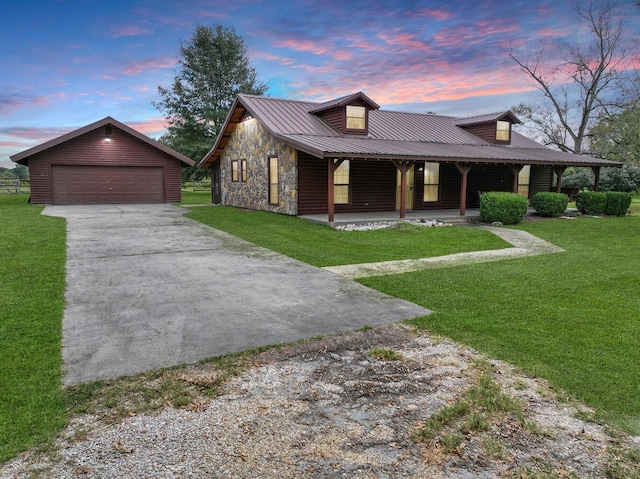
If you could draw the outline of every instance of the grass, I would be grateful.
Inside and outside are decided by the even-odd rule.
[[[1,195],[0,200],[0,258],[1,293],[0,298],[0,404],[0,462],[12,457],[20,451],[50,439],[65,423],[65,412],[61,382],[61,323],[64,304],[65,264],[65,220],[41,215],[42,207],[27,204],[28,195]]]
[[[462,252],[505,248],[511,245],[485,231],[460,227],[450,227],[430,228],[410,225],[381,230],[344,232],[295,217],[259,211],[245,210],[228,207],[203,207],[194,209],[186,216],[254,243],[295,258],[319,267],[329,266],[438,256]]]
[[[181,194],[181,205],[196,205],[211,204],[212,200],[211,194],[211,190],[205,191],[202,190],[198,191],[194,191],[182,189]]]
[[[637,291],[640,280],[640,217],[555,220],[527,223],[518,227],[566,249],[566,253],[364,279],[362,283],[437,311],[432,315],[413,321],[416,325],[474,347],[491,356],[511,362],[534,375],[546,378],[556,387],[597,409],[599,420],[615,424],[632,434],[640,434],[640,385],[637,380],[640,361],[640,296]]]

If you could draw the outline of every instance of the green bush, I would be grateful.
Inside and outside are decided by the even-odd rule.
[[[567,195],[562,193],[540,192],[535,194],[533,198],[532,205],[536,212],[542,216],[556,218],[562,215],[566,210],[569,199]]]
[[[480,198],[480,215],[482,220],[488,222],[500,222],[504,224],[515,224],[522,221],[527,212],[528,204],[528,199],[521,195],[515,193],[501,192],[488,192],[482,194]]]
[[[610,215],[618,216],[622,216],[626,215],[630,206],[632,199],[632,194],[625,192],[617,192],[611,191],[605,193],[606,199],[605,214]]]
[[[605,193],[588,191],[581,191],[576,197],[576,206],[581,213],[588,215],[602,215],[605,211],[607,199]]]

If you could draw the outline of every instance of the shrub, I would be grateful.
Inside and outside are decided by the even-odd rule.
[[[565,211],[567,207],[569,199],[567,194],[547,192],[540,192],[535,194],[533,198],[532,205],[536,212],[542,216],[556,218],[562,215]]]
[[[632,194],[625,192],[615,192],[611,191],[605,193],[606,199],[605,214],[610,215],[618,216],[622,216],[626,215],[631,203],[632,199]]]
[[[581,191],[576,197],[576,206],[581,213],[588,215],[599,215],[604,214],[607,200],[605,193],[588,191]]]
[[[594,174],[590,169],[584,168],[568,168],[562,177],[561,184],[564,187],[586,189],[592,189],[594,185]]]
[[[627,192],[632,193],[637,192],[640,188],[640,166],[631,164],[624,164],[622,168],[603,168],[600,180],[600,187],[602,191],[608,191]]]
[[[501,192],[488,192],[482,194],[480,198],[480,215],[483,221],[490,222],[500,222],[504,224],[515,224],[522,221],[527,212],[528,204],[528,199],[521,195],[515,193]]]

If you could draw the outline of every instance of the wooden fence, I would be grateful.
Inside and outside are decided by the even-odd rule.
[[[7,194],[30,193],[30,180],[23,180],[16,178],[0,178],[0,194]]]

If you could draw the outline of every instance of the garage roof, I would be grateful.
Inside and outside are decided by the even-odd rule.
[[[173,157],[189,166],[193,166],[195,162],[189,158],[179,153],[165,145],[159,142],[108,116],[103,119],[76,130],[75,130],[9,157],[16,163],[24,164],[28,164],[28,158],[38,153],[77,137],[106,125],[111,125],[133,136]]]

